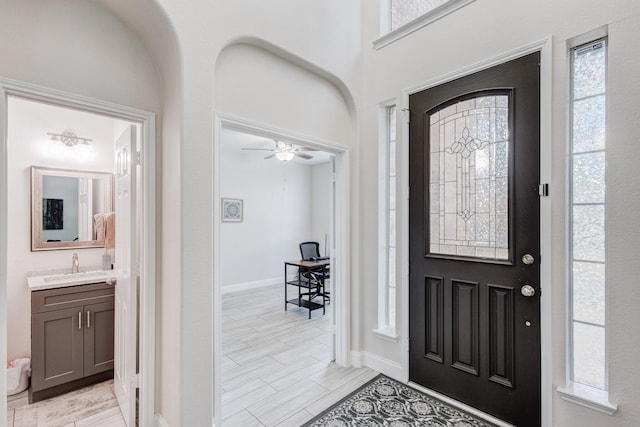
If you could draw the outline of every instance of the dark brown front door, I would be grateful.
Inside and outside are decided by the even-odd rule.
[[[410,380],[437,391],[520,427],[540,425],[540,326],[539,303],[540,293],[539,194],[539,53],[534,53],[410,96]]]

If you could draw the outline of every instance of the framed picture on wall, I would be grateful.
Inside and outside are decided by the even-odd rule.
[[[222,202],[221,206],[222,210],[222,222],[242,222],[243,218],[243,200],[241,199],[222,198]]]

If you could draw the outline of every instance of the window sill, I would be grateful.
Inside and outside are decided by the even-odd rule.
[[[382,36],[373,42],[374,49],[377,50],[392,43],[445,16],[471,3],[476,0],[451,0],[446,3],[394,30]]]
[[[388,327],[384,327],[373,330],[372,331],[376,336],[387,341],[394,342],[392,343],[396,343],[399,341],[399,337],[396,333],[395,329],[391,327],[387,326]]]
[[[577,404],[608,415],[613,415],[617,410],[617,404],[609,402],[607,391],[602,390],[582,384],[569,381],[566,387],[557,387],[557,391],[564,400]]]

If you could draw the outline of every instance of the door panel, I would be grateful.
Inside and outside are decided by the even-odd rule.
[[[539,230],[539,54],[535,53],[415,94],[410,97],[410,277],[410,380],[428,387],[520,427],[540,425]],[[526,298],[520,291],[525,283],[535,288],[535,295]],[[526,264],[520,259],[530,253],[535,259],[534,264]]]
[[[114,388],[120,409],[128,426],[135,425],[136,412],[134,379],[136,375],[136,335],[137,323],[136,300],[137,296],[136,285],[137,270],[136,247],[136,184],[137,166],[134,160],[137,154],[136,143],[136,126],[129,126],[116,142],[116,175],[115,179],[116,201],[116,231],[115,268],[117,275],[117,282],[115,292]]]
[[[85,317],[84,354],[85,362],[84,372],[86,376],[95,374],[109,370],[114,368],[114,302],[106,302],[108,303],[92,304],[84,307]]]

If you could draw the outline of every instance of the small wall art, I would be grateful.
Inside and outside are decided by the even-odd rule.
[[[222,198],[222,222],[242,222],[243,218],[243,199]]]
[[[63,230],[63,199],[59,199],[43,198],[43,230]]]

